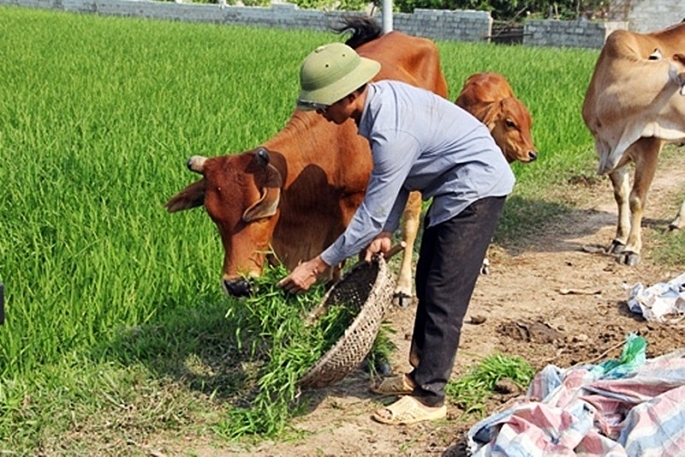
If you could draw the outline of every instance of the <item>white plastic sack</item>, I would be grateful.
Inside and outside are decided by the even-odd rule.
[[[630,291],[628,303],[629,308],[633,312],[642,314],[646,320],[664,323],[674,323],[682,320],[685,316],[685,272],[667,283],[658,283],[646,288],[640,283],[635,284]]]

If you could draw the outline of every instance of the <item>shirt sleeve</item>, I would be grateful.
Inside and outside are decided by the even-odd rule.
[[[393,232],[398,229],[401,217],[404,212],[406,205],[408,200],[409,192],[405,187],[401,187],[398,195],[383,228],[384,231]]]
[[[402,187],[419,152],[419,142],[409,133],[392,131],[388,133],[375,132],[370,139],[373,159],[373,167],[366,193],[363,200],[343,234],[328,248],[322,254],[322,258],[328,265],[335,265],[350,257],[359,254],[383,228],[393,232],[397,227],[407,201],[408,191]]]

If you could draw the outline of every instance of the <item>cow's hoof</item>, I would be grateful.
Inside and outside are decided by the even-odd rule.
[[[483,261],[481,268],[481,274],[484,275],[488,275],[490,272],[490,266],[489,261],[486,257]]]
[[[614,240],[611,244],[607,249],[607,252],[611,254],[624,254],[624,252],[625,244],[622,243]]]
[[[622,264],[629,266],[635,266],[639,263],[640,257],[640,255],[636,253],[628,252],[624,252],[623,254],[618,257],[617,261]]]
[[[412,296],[405,293],[400,292],[396,292],[393,297],[393,300],[398,307],[405,308],[411,306],[413,298]]]

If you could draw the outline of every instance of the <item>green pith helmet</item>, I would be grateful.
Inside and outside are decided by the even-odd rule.
[[[319,47],[309,54],[302,64],[300,72],[300,91],[297,104],[300,109],[307,110],[315,109],[333,104],[371,80],[380,70],[381,66],[379,62],[359,56],[355,50],[342,43],[331,43]]]

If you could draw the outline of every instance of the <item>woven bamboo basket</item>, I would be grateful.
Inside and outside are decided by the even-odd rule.
[[[343,303],[360,310],[353,321],[339,340],[305,373],[299,382],[301,388],[321,388],[338,382],[359,366],[370,351],[380,328],[384,315],[392,303],[393,283],[386,261],[379,256],[370,263],[360,262],[349,271],[325,295],[320,306],[324,309]]]

